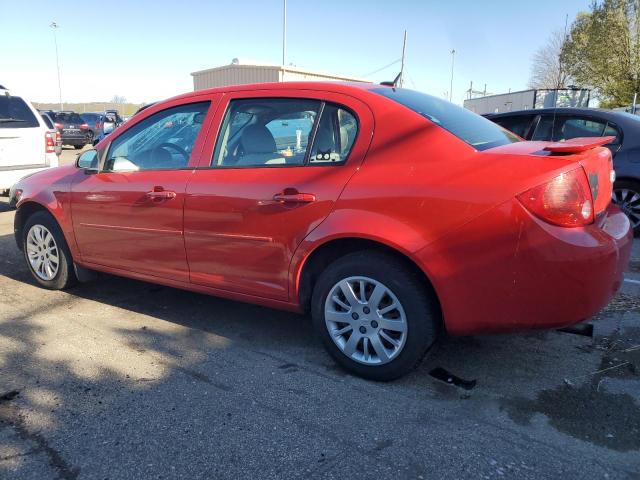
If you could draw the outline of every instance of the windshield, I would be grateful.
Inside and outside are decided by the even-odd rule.
[[[38,120],[32,111],[23,99],[19,97],[2,95],[0,98],[0,128],[31,128],[39,126]]]
[[[476,149],[480,151],[511,143],[522,141],[512,133],[506,131],[494,123],[468,110],[441,99],[422,93],[406,89],[400,89],[385,87],[371,90],[376,93],[386,97],[410,109],[428,119],[437,125],[445,129]]]
[[[56,113],[55,117],[55,121],[60,122],[64,124],[80,124],[84,123],[80,116],[76,113],[72,112],[59,112],[61,113]]]

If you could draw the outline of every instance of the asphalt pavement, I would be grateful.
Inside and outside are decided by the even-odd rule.
[[[640,477],[640,241],[634,245],[633,259],[621,292],[608,308],[587,323],[593,326],[577,333],[547,331],[508,335],[444,339],[415,372],[393,383],[374,383],[351,376],[338,369],[316,340],[307,317],[106,275],[63,293],[36,288],[11,234],[14,213],[6,208],[6,198],[0,196],[0,478],[12,479],[335,478],[408,478],[419,479],[502,478],[624,479]],[[62,163],[72,162],[78,152],[65,150]]]

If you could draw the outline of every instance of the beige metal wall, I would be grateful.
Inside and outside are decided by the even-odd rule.
[[[223,68],[194,73],[194,90],[233,85],[256,83],[276,82],[280,81],[279,68],[275,67],[256,67],[231,66]]]
[[[309,72],[291,67],[246,65],[231,65],[227,66],[193,73],[194,85],[194,90],[200,90],[208,88],[255,83],[277,82],[298,81],[362,81],[364,80],[355,79],[316,72]]]

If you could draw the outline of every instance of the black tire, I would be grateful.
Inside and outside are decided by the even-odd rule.
[[[48,212],[40,211],[29,216],[25,222],[21,233],[23,254],[30,272],[38,284],[45,288],[53,290],[61,290],[66,289],[76,284],[77,280],[74,269],[73,260],[64,236],[56,220]],[[34,225],[43,225],[52,235],[58,248],[59,263],[56,275],[50,280],[46,280],[39,277],[34,270],[29,260],[27,250],[27,236],[29,232]]]
[[[640,236],[640,204],[637,198],[640,197],[640,181],[623,179],[615,182],[613,187],[614,193],[613,195],[615,203],[619,205],[621,209],[625,212],[629,218],[633,227],[635,236]],[[615,194],[620,190],[627,190],[636,194],[635,200],[631,202],[627,202],[624,200],[631,200],[628,198],[624,198],[619,194]]]
[[[436,300],[421,276],[390,255],[372,250],[353,253],[340,258],[328,266],[318,279],[313,291],[311,306],[312,320],[315,328],[329,354],[345,369],[352,373],[365,378],[378,381],[388,381],[396,379],[414,369],[422,360],[427,352],[437,339],[441,322]],[[387,363],[373,366],[361,363],[344,354],[333,340],[325,323],[325,303],[334,286],[343,279],[362,276],[381,283],[393,293],[401,304],[406,316],[406,339],[404,345],[396,357]]]
[[[79,150],[83,148],[84,148],[85,145],[74,145],[74,149]]]

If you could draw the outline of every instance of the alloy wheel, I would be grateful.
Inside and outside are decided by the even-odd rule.
[[[398,298],[386,285],[367,277],[358,276],[344,279],[336,283],[331,289],[326,299],[324,311],[326,327],[330,336],[342,353],[353,360],[366,365],[380,365],[390,362],[398,356],[406,344],[408,326],[405,312]]]
[[[31,267],[35,274],[42,280],[47,281],[54,279],[58,272],[59,268],[59,250],[54,238],[50,231],[42,225],[37,224],[32,226],[27,235],[26,242],[26,250],[28,259]]]
[[[619,188],[612,191],[612,199],[629,218],[632,226],[634,229],[640,226],[640,192],[627,188]]]

